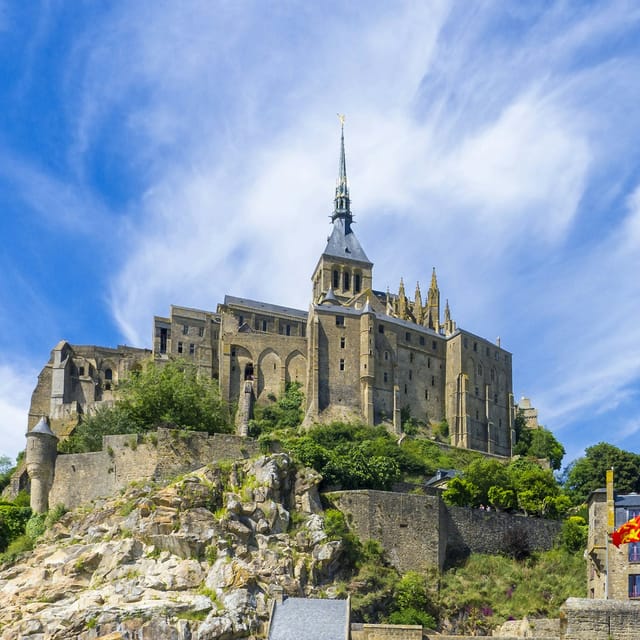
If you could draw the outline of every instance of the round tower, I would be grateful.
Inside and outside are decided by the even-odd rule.
[[[43,513],[47,511],[49,495],[53,482],[57,450],[57,438],[50,428],[47,419],[43,416],[33,429],[26,434],[27,440],[26,454],[25,459],[27,472],[31,482],[30,505],[34,513]]]

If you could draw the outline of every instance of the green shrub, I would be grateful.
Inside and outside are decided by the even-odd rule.
[[[562,546],[568,551],[572,553],[577,553],[583,551],[587,544],[588,530],[588,526],[584,518],[577,516],[571,516],[564,521],[560,536]]]

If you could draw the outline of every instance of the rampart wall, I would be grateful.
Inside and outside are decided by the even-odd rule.
[[[523,539],[532,550],[545,550],[551,548],[560,530],[561,522],[462,507],[447,507],[438,496],[429,496],[377,491],[362,490],[333,492],[327,497],[345,514],[350,525],[361,539],[376,539],[382,544],[392,564],[402,571],[426,569],[435,566],[440,569],[472,553],[501,553],[508,541],[508,534],[512,532]]]
[[[564,640],[612,640],[637,640],[640,636],[640,601],[609,600],[578,598],[569,598],[561,608],[560,637]]]
[[[54,481],[49,497],[49,505],[64,504],[68,509],[101,497],[112,495],[135,480],[161,479],[189,472],[207,464],[223,460],[232,460],[252,457],[260,453],[256,441],[227,434],[211,434],[159,428],[155,433],[140,435],[126,435],[104,436],[102,451],[79,454],[61,454],[56,458]]]

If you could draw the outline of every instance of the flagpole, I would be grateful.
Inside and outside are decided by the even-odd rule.
[[[607,508],[607,532],[605,544],[605,599],[609,599],[609,554],[610,538],[609,534],[615,529],[614,491],[614,470],[613,467],[606,471],[606,486]]]

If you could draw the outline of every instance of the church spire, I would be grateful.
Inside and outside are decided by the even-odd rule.
[[[338,178],[334,202],[334,211],[332,215],[332,223],[337,219],[344,219],[345,233],[351,233],[351,225],[353,218],[350,208],[350,202],[348,185],[346,171],[346,161],[344,139],[344,126],[345,116],[338,114],[341,124],[341,143]]]

